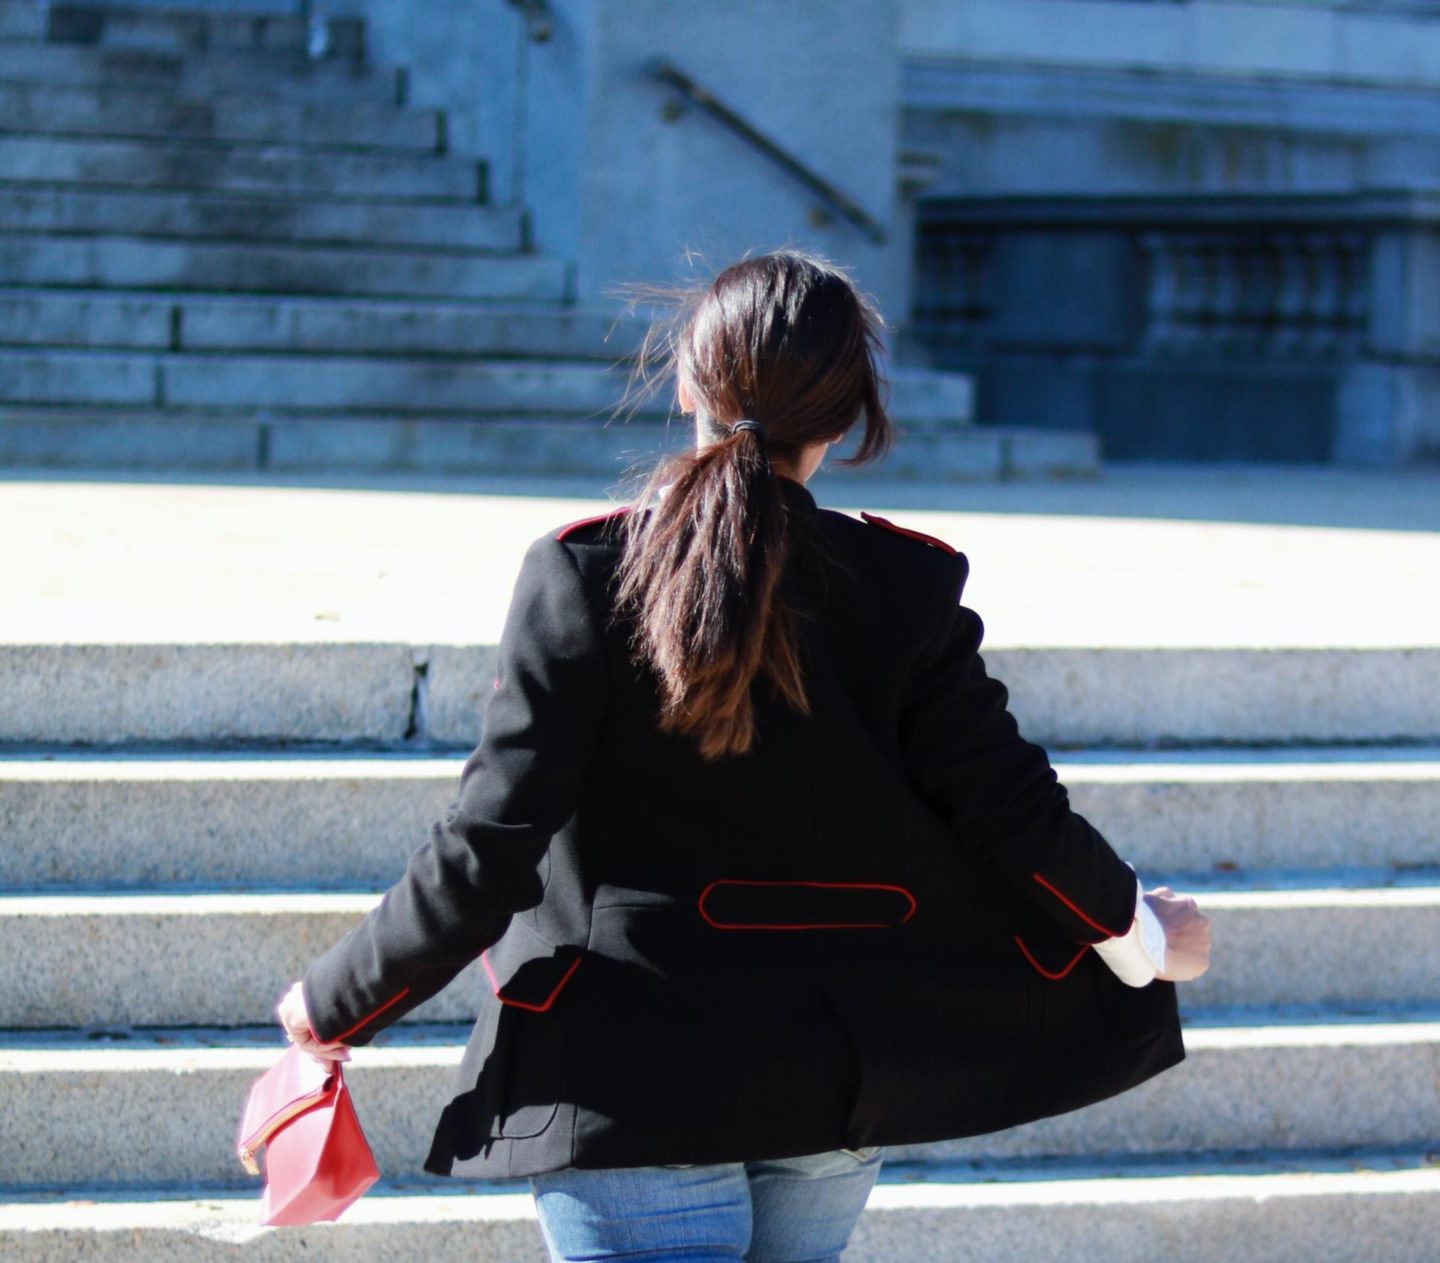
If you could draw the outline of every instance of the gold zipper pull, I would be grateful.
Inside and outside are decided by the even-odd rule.
[[[272,1136],[290,1120],[308,1110],[324,1099],[334,1078],[332,1074],[319,1089],[291,1103],[268,1120],[261,1129],[250,1137],[246,1143],[239,1146],[237,1151],[239,1159],[246,1170],[255,1176],[260,1173],[255,1154],[266,1145]]]

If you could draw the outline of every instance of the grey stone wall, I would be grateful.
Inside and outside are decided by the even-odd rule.
[[[436,0],[420,7],[379,0],[317,0],[316,9],[365,17],[373,59],[409,66],[412,101],[449,110],[454,148],[490,160],[492,200],[526,207],[534,247],[573,262],[573,297],[586,305],[613,305],[615,284],[688,279],[706,264],[720,265],[749,252],[793,244],[813,249],[843,262],[897,320],[908,307],[909,256],[896,187],[900,69],[895,0],[818,0],[799,7],[782,0],[737,0],[719,6],[695,0],[551,0],[548,39],[535,43],[516,9],[503,0]],[[884,243],[872,243],[855,227],[828,214],[813,195],[726,128],[694,108],[676,108],[675,94],[650,78],[645,66],[656,56],[668,58],[739,115],[848,196],[887,229]]]
[[[680,0],[556,0],[556,38],[532,50],[526,133],[528,193],[538,240],[575,257],[580,298],[601,297],[614,282],[684,276],[683,255],[692,250],[718,265],[752,251],[795,243],[847,262],[889,312],[905,310],[909,260],[895,247],[905,239],[895,232],[899,81],[895,9],[891,0],[830,0],[798,6],[782,0],[740,0],[722,5]],[[736,113],[852,199],[890,231],[886,243],[873,245],[856,227],[825,215],[817,198],[733,133],[691,106],[676,109],[676,98],[645,75],[646,62],[656,56],[668,58]]]

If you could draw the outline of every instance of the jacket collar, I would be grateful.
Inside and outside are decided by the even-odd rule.
[[[782,476],[777,476],[777,483],[787,504],[791,509],[813,513],[818,511],[818,505],[813,495],[805,485],[797,480]],[[664,499],[673,484],[666,483],[656,490],[656,499]]]
[[[818,505],[813,495],[805,485],[797,480],[782,476],[776,479],[790,508],[811,512],[818,512]]]

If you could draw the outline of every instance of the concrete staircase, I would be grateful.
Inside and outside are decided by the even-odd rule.
[[[471,645],[315,637],[219,644],[33,642],[0,646],[0,960],[0,1192],[0,1258],[252,1259],[451,1258],[513,1263],[544,1258],[527,1200],[518,1190],[428,1181],[419,1168],[480,984],[469,974],[354,1058],[350,1080],[387,1181],[336,1226],[259,1233],[254,1188],[233,1159],[233,1133],[246,1086],[280,1051],[272,1011],[280,988],[375,900],[449,799],[493,670],[490,632]],[[1260,650],[1173,647],[997,649],[986,655],[1031,735],[1049,744],[1075,800],[1147,878],[1197,892],[1214,916],[1217,946],[1213,972],[1183,991],[1189,1060],[1123,1099],[997,1135],[894,1152],[849,1254],[857,1263],[1095,1258],[1419,1263],[1432,1259],[1440,1208],[1440,848],[1440,649],[1363,647]],[[506,581],[495,574],[481,597],[503,607]]]
[[[386,1177],[343,1224],[261,1233],[232,1144],[246,1085],[275,1059],[277,994],[397,873],[450,795],[490,682],[495,639],[488,626],[470,644],[327,633],[172,644],[173,615],[187,594],[142,593],[171,631],[127,636],[71,624],[57,640],[15,635],[0,624],[0,1259],[468,1259],[479,1263],[541,1263],[529,1200],[514,1190],[438,1184],[419,1172],[438,1102],[477,1000],[469,975],[355,1058],[350,1080]],[[606,366],[633,331],[566,302],[566,265],[524,249],[524,212],[482,201],[477,165],[445,152],[443,119],[396,103],[405,77],[365,66],[362,29],[337,23],[317,64],[301,54],[308,32],[293,21],[0,2],[0,463],[237,468],[608,468],[661,436],[643,415],[621,438],[597,425],[619,381]],[[1419,1263],[1433,1259],[1440,1224],[1440,652],[1430,639],[1398,647],[1208,648],[1203,638],[1178,646],[996,649],[986,661],[1010,686],[1028,732],[1055,748],[1072,795],[1149,881],[1195,890],[1215,915],[1217,953],[1213,973],[1183,992],[1190,1060],[1125,1099],[992,1137],[893,1153],[847,1257],[854,1260]],[[1055,468],[1022,437],[960,457],[948,423],[968,408],[964,384],[924,374],[896,375],[915,471],[949,451],[940,473]],[[474,598],[477,608],[503,608],[509,577],[500,575]],[[244,564],[242,530],[215,566]],[[34,592],[63,588],[62,575],[34,579]]]
[[[0,0],[0,422],[0,466],[558,472],[612,469],[689,438],[684,426],[666,429],[667,398],[645,404],[629,425],[610,424],[642,326],[637,319],[575,305],[570,262],[535,251],[523,207],[488,202],[486,162],[449,152],[444,112],[407,106],[408,69],[374,65],[357,20],[332,21],[322,48],[300,18]],[[1091,437],[972,430],[969,379],[902,367],[894,372],[894,413],[913,437],[887,472],[958,479],[1094,472],[1097,452]]]

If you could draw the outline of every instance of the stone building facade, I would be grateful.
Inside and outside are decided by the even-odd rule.
[[[361,18],[370,61],[402,68],[406,104],[444,112],[446,152],[484,158],[486,202],[521,215],[525,247],[564,264],[564,299],[592,312],[617,308],[624,282],[676,280],[744,253],[796,243],[846,263],[887,314],[898,363],[970,376],[978,424],[1098,435],[1106,457],[1300,461],[1404,467],[1440,457],[1440,237],[1440,5],[1413,0],[557,0],[149,0],[148,7],[273,13],[286,7],[308,22],[318,51],[343,19]]]

